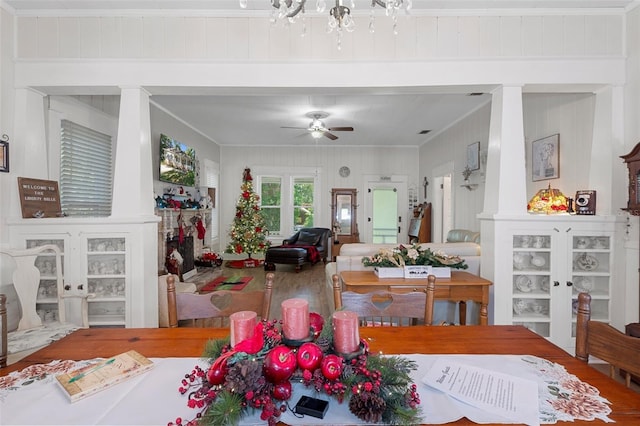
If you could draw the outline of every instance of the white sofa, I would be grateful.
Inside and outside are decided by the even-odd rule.
[[[468,266],[467,272],[480,276],[480,269],[481,249],[479,233],[458,229],[449,231],[446,243],[422,243],[421,246],[427,247],[433,251],[441,251],[448,255],[460,256]],[[397,248],[398,244],[351,243],[342,245],[338,256],[336,256],[336,261],[327,264],[325,270],[327,281],[327,296],[333,309],[332,275],[344,271],[353,270],[357,271],[366,270],[373,270],[373,267],[363,266],[362,257],[374,255],[382,248]],[[455,323],[458,317],[457,304],[444,301],[437,301],[434,310],[434,323],[445,321]],[[478,313],[479,309],[474,303],[467,303],[467,324],[477,324]]]

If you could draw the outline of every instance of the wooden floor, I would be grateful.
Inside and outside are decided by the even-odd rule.
[[[311,312],[316,312],[325,317],[331,313],[329,302],[333,305],[333,300],[329,301],[328,297],[331,293],[327,291],[327,283],[325,277],[325,265],[321,261],[315,265],[304,264],[300,272],[295,272],[294,266],[277,264],[276,267],[270,315],[271,318],[279,318],[281,302],[286,299],[299,297],[308,300]],[[241,276],[253,276],[252,280],[244,290],[254,290],[261,289],[264,285],[266,273],[262,267],[254,268],[235,269],[224,266],[216,269],[202,268],[197,275],[184,281],[193,282],[199,288],[221,275],[228,277],[236,275]]]

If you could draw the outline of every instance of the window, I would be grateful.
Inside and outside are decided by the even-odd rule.
[[[266,223],[267,228],[271,234],[281,234],[282,179],[278,177],[265,177],[260,178],[260,196],[262,213]]]
[[[61,121],[60,170],[60,198],[62,211],[69,216],[109,216],[111,212],[113,183],[112,144],[111,136],[101,133],[64,119]]]
[[[263,216],[265,218],[270,235],[287,237],[301,228],[315,226],[316,219],[315,214],[318,197],[316,192],[317,185],[315,172],[297,171],[293,173],[280,173],[272,171],[268,173],[260,174],[256,172]]]
[[[294,231],[303,228],[313,227],[314,221],[314,177],[293,177],[293,207]]]

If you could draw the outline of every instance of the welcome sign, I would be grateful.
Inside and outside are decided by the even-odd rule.
[[[18,177],[19,192],[22,214],[22,218],[32,218],[59,217],[61,213],[61,209],[59,193],[58,182],[55,181]]]

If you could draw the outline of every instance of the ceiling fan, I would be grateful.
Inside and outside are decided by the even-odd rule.
[[[327,128],[322,120],[328,117],[328,113],[321,111],[313,111],[304,115],[312,119],[312,120],[307,128],[297,127],[281,126],[281,128],[301,129],[309,131],[314,139],[318,139],[324,136],[332,140],[338,139],[338,137],[330,132],[339,131],[354,131],[353,127],[329,127]]]

